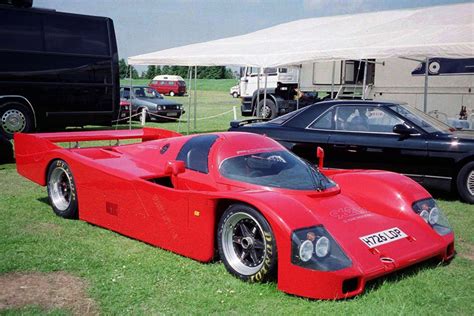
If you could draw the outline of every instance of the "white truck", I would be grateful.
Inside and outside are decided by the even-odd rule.
[[[260,75],[259,91],[257,87],[258,69],[249,67],[244,69],[240,83],[240,89],[242,101],[241,111],[243,116],[252,116],[258,113],[265,118],[272,118],[310,104],[323,100],[332,98],[343,99],[371,99],[390,100],[405,102],[423,110],[424,105],[425,63],[418,61],[398,58],[381,60],[352,60],[333,62],[319,62],[303,64],[295,67],[269,68],[263,70]],[[474,59],[458,59],[430,58],[428,82],[427,112],[433,112],[441,118],[454,117],[460,112],[461,106],[466,106],[468,111],[474,109]],[[264,94],[265,79],[267,94],[265,98]],[[298,85],[302,93],[297,92]],[[256,107],[258,100],[261,107]]]

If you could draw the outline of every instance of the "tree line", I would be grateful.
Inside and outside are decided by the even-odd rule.
[[[132,73],[132,79],[152,79],[158,75],[177,75],[182,77],[186,79],[189,77],[188,66],[166,66],[148,65],[147,70],[139,74],[135,67],[127,65],[126,61],[123,59],[119,59],[119,67],[120,79],[128,78],[130,73],[130,66]],[[232,70],[223,66],[217,66],[203,67],[199,66],[197,69],[197,79],[231,79],[235,78]]]

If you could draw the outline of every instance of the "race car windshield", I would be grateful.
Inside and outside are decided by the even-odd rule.
[[[321,191],[335,186],[334,182],[325,176],[312,166],[289,152],[285,151],[276,151],[251,154],[229,158],[222,162],[219,171],[225,177],[234,180],[264,186],[273,187],[296,190],[316,190]]]

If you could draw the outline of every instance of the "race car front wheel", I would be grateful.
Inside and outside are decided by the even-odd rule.
[[[47,176],[47,189],[49,201],[55,213],[64,218],[74,219],[78,217],[78,205],[76,188],[73,175],[67,163],[62,160],[55,160],[49,165]]]
[[[224,213],[219,223],[217,235],[219,255],[227,270],[232,274],[243,280],[253,282],[263,282],[272,278],[276,272],[277,262],[277,254],[276,241],[270,226],[264,217],[252,207],[242,204],[233,204]]]

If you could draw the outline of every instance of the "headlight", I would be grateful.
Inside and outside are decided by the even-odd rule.
[[[330,243],[328,238],[324,236],[321,236],[317,241],[315,247],[315,252],[318,257],[322,258],[328,255],[330,248]]]
[[[161,106],[157,106],[157,110],[159,111],[163,109],[162,108]]]
[[[351,261],[345,254],[336,242],[323,226],[314,226],[316,227],[306,228],[294,231],[292,235],[292,258],[291,260],[293,264],[311,269],[325,271],[333,271],[342,269],[351,266]]]
[[[304,262],[306,262],[310,260],[313,254],[314,248],[313,244],[310,240],[306,240],[300,245],[299,250],[299,255],[300,259]]]
[[[437,233],[441,235],[445,235],[451,232],[452,230],[447,219],[436,203],[433,198],[429,198],[417,202],[413,204],[413,209],[417,214],[423,218],[425,222],[431,226]]]

